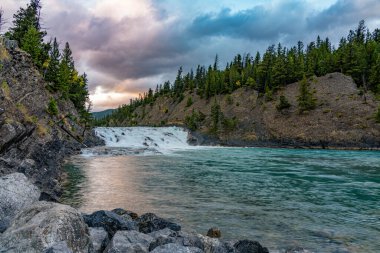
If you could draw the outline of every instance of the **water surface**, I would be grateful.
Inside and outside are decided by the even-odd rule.
[[[67,169],[75,180],[66,188],[65,201],[78,207],[84,212],[121,207],[141,213],[152,212],[164,217],[177,219],[184,227],[204,233],[213,225],[221,228],[223,237],[227,239],[236,239],[245,238],[257,240],[272,251],[282,251],[288,247],[301,246],[314,252],[380,252],[380,152],[300,150],[253,148],[201,148],[164,154],[142,155],[115,155],[75,156],[68,162]]]

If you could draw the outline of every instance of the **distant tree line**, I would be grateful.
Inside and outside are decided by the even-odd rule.
[[[301,42],[290,48],[285,47],[280,44],[270,46],[262,56],[258,52],[253,56],[249,54],[243,55],[238,54],[224,69],[220,69],[217,55],[213,64],[207,67],[198,65],[196,69],[184,74],[181,66],[174,82],[167,81],[162,84],[157,85],[155,91],[151,90],[130,101],[128,105],[121,106],[112,114],[96,122],[99,125],[106,125],[113,121],[117,122],[126,121],[133,122],[135,108],[144,105],[153,104],[158,97],[169,96],[180,101],[184,98],[185,92],[194,92],[204,99],[208,99],[219,94],[228,94],[241,87],[251,87],[270,100],[273,93],[282,86],[302,80],[300,90],[301,94],[298,99],[302,111],[315,108],[315,103],[308,89],[306,78],[314,76],[321,76],[334,72],[339,72],[351,76],[364,93],[369,91],[380,93],[380,29],[375,29],[372,33],[367,28],[364,21],[360,21],[356,29],[350,31],[347,37],[341,39],[337,48],[333,46],[328,38],[322,39],[318,36],[316,41],[310,43],[306,46]],[[279,109],[287,108],[288,104],[284,96]]]
[[[49,84],[47,88],[52,92],[60,92],[62,100],[68,99],[72,101],[80,116],[83,121],[87,122],[91,120],[91,114],[88,107],[90,103],[88,89],[88,80],[85,73],[80,75],[76,69],[69,43],[66,42],[62,52],[56,38],[49,41],[44,40],[47,33],[41,26],[41,0],[31,0],[26,8],[20,8],[13,17],[13,25],[5,35],[8,39],[17,41],[20,48],[30,54],[35,64],[41,72],[44,78]],[[0,18],[2,13],[0,9]]]

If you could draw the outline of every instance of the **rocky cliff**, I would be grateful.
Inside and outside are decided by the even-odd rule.
[[[55,199],[60,195],[61,189],[59,183],[61,177],[60,166],[65,156],[76,151],[85,145],[92,145],[91,140],[96,141],[89,133],[83,135],[84,128],[79,124],[79,118],[74,106],[69,100],[61,99],[60,94],[49,92],[46,88],[48,84],[44,81],[43,77],[34,65],[28,54],[18,49],[8,50],[0,45],[0,176],[14,172],[22,172],[29,178],[43,191],[42,198]],[[57,113],[49,112],[48,108],[51,101],[57,101]]]
[[[294,83],[281,88],[274,93],[270,102],[265,96],[261,96],[254,90],[248,87],[243,87],[227,95],[218,95],[207,100],[201,98],[195,93],[186,93],[181,102],[169,96],[158,98],[153,104],[139,107],[135,110],[132,124],[143,125],[189,125],[189,122],[198,129],[194,133],[195,140],[199,143],[210,143],[230,145],[301,147],[332,148],[352,148],[365,149],[380,148],[380,124],[376,123],[375,116],[379,104],[374,95],[369,93],[363,94],[351,78],[339,73],[332,73],[325,76],[308,80],[311,90],[316,101],[316,109],[300,113],[298,105],[299,83]],[[213,125],[212,107],[216,102],[220,107],[220,113],[216,129],[212,129]],[[290,107],[282,110],[277,109],[281,95],[285,96],[290,104]],[[131,121],[112,122],[115,125],[131,125]],[[191,121],[191,115],[195,116]]]

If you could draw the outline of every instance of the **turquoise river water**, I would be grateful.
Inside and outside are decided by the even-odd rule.
[[[152,212],[166,218],[174,218],[186,229],[204,233],[211,227],[216,226],[221,229],[223,238],[228,239],[246,238],[256,240],[274,252],[282,252],[289,247],[300,246],[312,252],[380,252],[380,152],[306,150],[253,148],[199,148],[165,154],[131,155],[81,155],[73,157],[68,161],[66,168],[69,175],[69,182],[64,195],[64,201],[80,208],[84,213],[102,209],[110,210],[119,207],[135,211],[139,213]]]

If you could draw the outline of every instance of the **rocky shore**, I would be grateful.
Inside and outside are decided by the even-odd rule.
[[[210,229],[206,235],[183,232],[180,225],[159,217],[152,213],[147,213],[140,216],[134,212],[121,209],[115,209],[111,211],[102,210],[89,214],[84,214],[69,206],[47,201],[39,201],[41,192],[37,186],[33,185],[25,175],[18,172],[0,177],[0,253],[8,252],[13,253],[23,252],[40,253],[98,252],[111,253],[121,252],[142,253],[146,252],[163,253],[199,253],[203,252],[216,253],[268,253],[268,249],[262,246],[257,241],[247,240],[224,241],[220,239],[221,233],[217,228]]]

